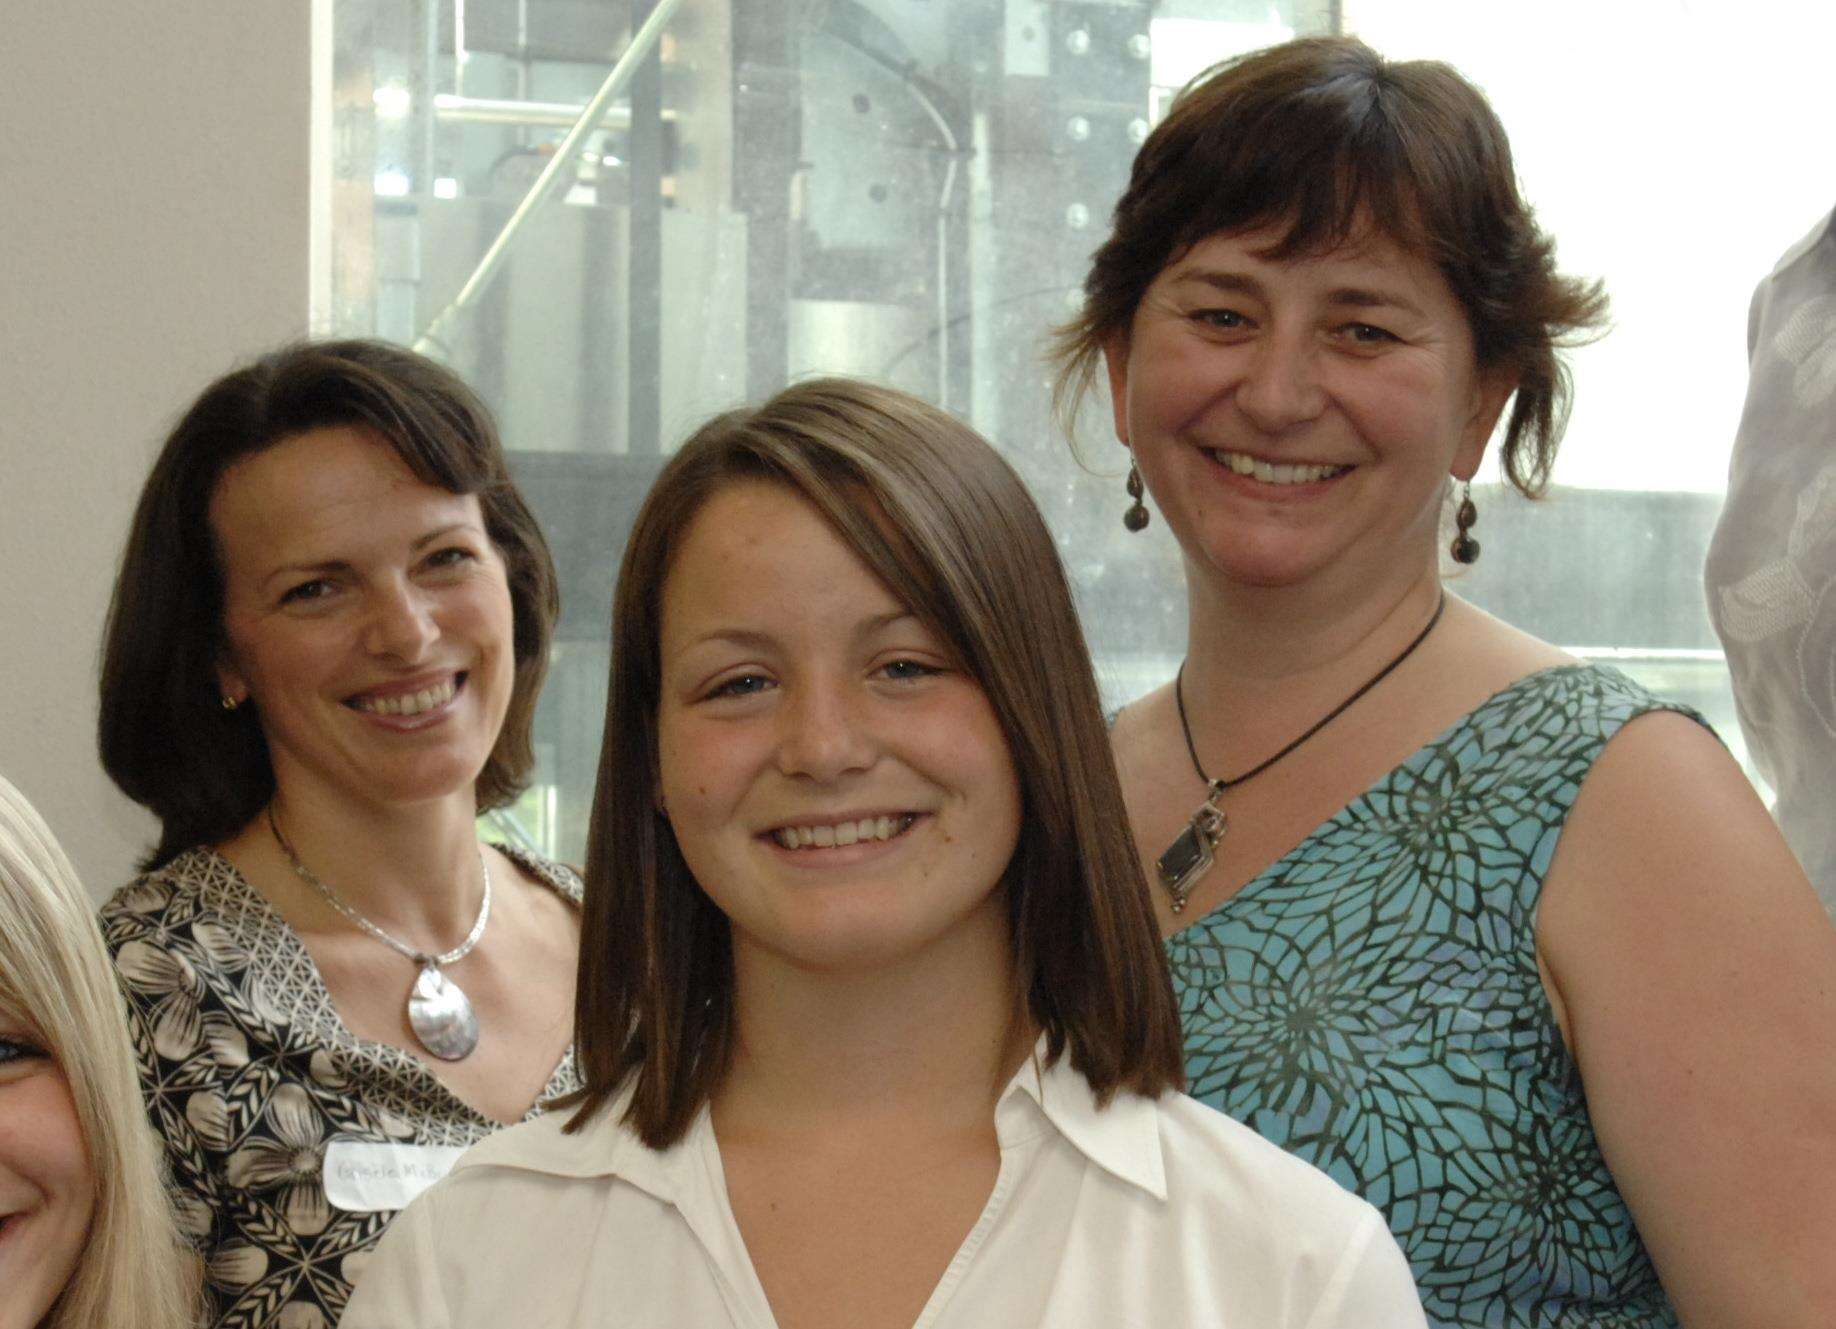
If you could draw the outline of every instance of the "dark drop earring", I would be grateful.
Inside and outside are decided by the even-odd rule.
[[[1478,560],[1481,550],[1481,544],[1471,536],[1470,531],[1477,521],[1477,510],[1471,496],[1471,483],[1464,481],[1462,498],[1455,515],[1456,533],[1450,547],[1451,556],[1456,563],[1470,566]]]
[[[1131,460],[1125,488],[1133,503],[1123,513],[1123,524],[1132,534],[1141,531],[1149,524],[1150,514],[1143,501],[1144,487],[1137,468]]]

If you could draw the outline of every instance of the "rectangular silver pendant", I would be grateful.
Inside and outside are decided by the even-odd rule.
[[[1221,789],[1213,793],[1194,815],[1185,829],[1180,832],[1155,863],[1161,884],[1168,894],[1172,913],[1182,913],[1191,892],[1215,862],[1215,847],[1228,827],[1225,815],[1215,804]]]

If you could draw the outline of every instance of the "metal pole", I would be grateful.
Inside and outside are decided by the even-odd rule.
[[[647,57],[631,83],[632,128],[629,138],[629,175],[631,194],[628,216],[626,301],[626,447],[631,455],[661,455],[661,429],[663,212],[661,190],[663,159],[660,60]],[[631,0],[633,19],[648,10],[652,0]]]
[[[434,106],[437,87],[438,41],[441,11],[440,0],[418,0],[420,26],[418,55],[411,78],[412,127],[415,139],[415,159],[411,173],[412,187],[418,193],[431,193],[434,189],[436,136]]]
[[[584,108],[579,104],[462,97],[450,94],[437,94],[434,99],[435,116],[442,122],[449,123],[560,127],[573,125],[580,117]],[[600,127],[612,129],[626,129],[632,124],[629,106],[608,107]]]
[[[792,197],[801,168],[801,98],[796,56],[797,29],[787,7],[744,3],[731,6],[731,63],[731,173],[734,208],[746,218],[746,277],[745,346],[748,396],[758,400],[784,387],[789,366],[789,314],[795,283],[795,252],[792,240]]]
[[[419,353],[446,349],[446,339],[460,315],[476,301],[501,266],[513,241],[531,216],[549,199],[574,161],[587,136],[598,127],[611,101],[621,92],[660,38],[667,23],[684,0],[658,0],[656,7],[635,34],[606,79],[557,148],[553,157],[509,218],[453,301],[433,320],[413,345]]]

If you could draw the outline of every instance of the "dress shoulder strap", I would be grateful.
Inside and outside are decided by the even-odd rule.
[[[1593,662],[1545,669],[1518,681],[1481,705],[1433,745],[1433,762],[1457,770],[1456,783],[1462,798],[1482,798],[1495,808],[1495,822],[1501,834],[1537,841],[1529,865],[1533,878],[1539,881],[1553,855],[1556,840],[1584,780],[1606,745],[1626,724],[1643,715],[1658,712],[1679,713],[1714,731],[1701,714],[1688,706],[1661,698],[1614,667]]]

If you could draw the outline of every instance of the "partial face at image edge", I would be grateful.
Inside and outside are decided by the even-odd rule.
[[[61,1069],[35,1036],[0,1017],[0,1290],[0,1329],[31,1329],[45,1321],[80,1263],[96,1203],[95,1179],[68,1084]]]

